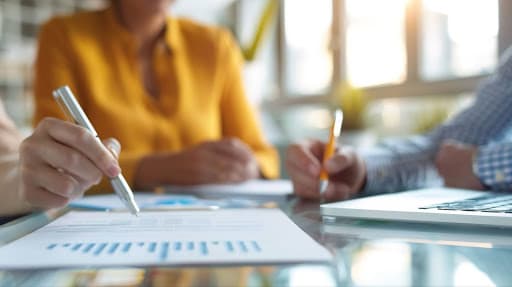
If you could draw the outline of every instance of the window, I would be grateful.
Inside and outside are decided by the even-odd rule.
[[[290,106],[317,103],[326,103],[331,99],[329,95],[332,89],[345,82],[364,89],[372,98],[450,94],[458,94],[474,90],[478,82],[495,68],[499,55],[512,41],[512,8],[508,0],[316,0],[280,0],[282,5],[279,40],[280,86],[280,97],[269,100],[269,108],[280,109]]]
[[[286,61],[286,90],[292,95],[296,95],[327,92],[330,86],[333,65],[331,52],[329,46],[331,35],[332,11],[332,0],[286,0],[284,3],[284,14]]]
[[[0,98],[5,105],[7,111],[23,132],[29,132],[31,125],[32,103],[32,67],[35,55],[37,34],[40,24],[56,13],[63,13],[81,10],[96,9],[105,5],[106,0],[89,0],[85,1],[67,0],[47,0],[43,1],[29,0],[0,0]]]
[[[428,80],[433,80],[456,77],[462,77],[490,73],[495,66],[497,61],[498,27],[498,0],[479,0],[463,1],[464,9],[461,9],[461,0],[424,0],[422,12],[421,51],[421,76]]]
[[[347,79],[352,85],[360,87],[402,83],[406,78],[405,23],[405,8],[406,0],[388,0],[384,1],[366,0],[346,0],[347,17],[346,24],[346,49]]]

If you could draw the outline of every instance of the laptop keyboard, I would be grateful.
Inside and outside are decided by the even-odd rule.
[[[448,202],[422,207],[420,209],[456,210],[463,211],[477,211],[482,212],[505,213],[512,213],[512,195],[487,194],[487,195],[481,196],[458,201]]]

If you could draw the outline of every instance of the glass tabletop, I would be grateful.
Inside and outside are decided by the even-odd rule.
[[[19,271],[0,271],[0,286],[469,286],[509,286],[512,280],[512,230],[506,229],[475,228],[471,227],[353,220],[342,221],[331,225],[322,223],[318,202],[307,202],[293,199],[280,206],[298,226],[334,254],[332,262],[325,264],[265,265],[249,266],[219,266],[171,268],[127,268],[73,269]],[[0,227],[0,245],[15,238],[14,234],[25,234],[51,220],[64,211],[31,215]],[[281,240],[294,240],[281,233]]]

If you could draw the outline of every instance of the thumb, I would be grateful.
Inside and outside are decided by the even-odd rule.
[[[121,151],[121,145],[117,139],[113,138],[109,138],[104,140],[103,139],[103,143],[107,148],[113,155],[117,160]]]

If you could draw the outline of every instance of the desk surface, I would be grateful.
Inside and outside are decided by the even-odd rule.
[[[347,221],[335,226],[321,224],[318,203],[292,200],[281,207],[300,227],[334,254],[332,265],[304,265],[248,266],[186,268],[110,269],[52,270],[24,271],[0,271],[0,286],[384,286],[469,286],[511,286],[512,276],[512,230],[480,229],[472,228],[360,221]],[[0,243],[11,240],[14,234],[23,234],[47,222],[58,215],[57,213],[34,215],[0,227]],[[283,235],[281,240],[294,240]]]

